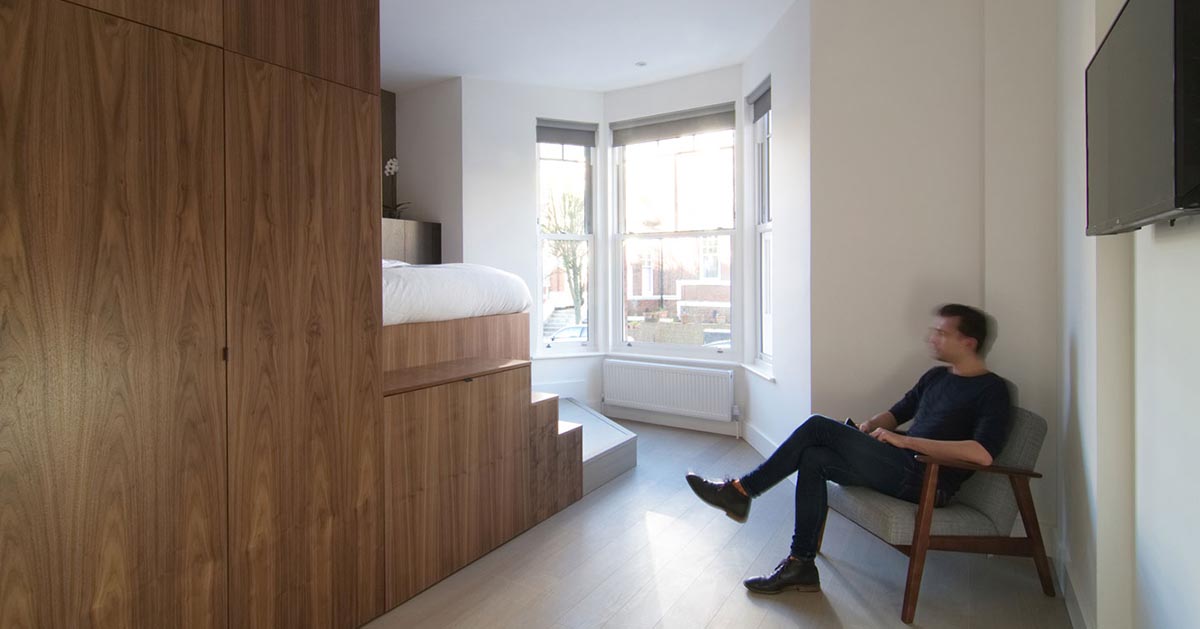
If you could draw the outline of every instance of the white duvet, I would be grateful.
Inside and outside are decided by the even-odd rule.
[[[389,260],[383,260],[383,325],[447,320],[527,311],[532,305],[532,298],[524,281],[514,274],[487,266],[471,264],[413,265]]]

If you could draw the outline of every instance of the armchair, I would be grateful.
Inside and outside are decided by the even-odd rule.
[[[1014,410],[1013,424],[1005,447],[992,466],[983,466],[922,456],[916,458],[926,466],[919,504],[914,504],[861,487],[845,487],[829,482],[829,504],[831,508],[909,557],[909,566],[901,618],[906,623],[913,622],[927,551],[938,550],[1031,557],[1034,561],[1044,594],[1055,596],[1049,563],[1046,556],[1029,484],[1030,478],[1042,478],[1033,470],[1048,427],[1044,419],[1024,409]],[[934,509],[934,496],[939,472],[944,466],[976,471],[946,507]],[[1009,536],[1018,513],[1024,526],[1026,537]]]

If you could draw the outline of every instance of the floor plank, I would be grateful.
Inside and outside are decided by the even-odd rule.
[[[708,476],[736,475],[754,468],[763,458],[744,442],[732,438],[631,422],[620,422],[639,435],[639,466],[370,624],[370,629],[465,627],[552,627],[559,629],[586,627],[734,628],[817,627],[904,627],[899,618],[907,558],[835,513],[831,514],[819,563],[822,593],[788,593],[773,597],[748,594],[740,581],[769,571],[786,555],[792,531],[794,485],[784,482],[754,501],[748,523],[740,525],[696,500],[682,477],[689,470]],[[933,552],[928,559],[915,627],[962,627],[986,629],[1013,627],[1070,627],[1062,598],[1044,598],[1030,560]]]

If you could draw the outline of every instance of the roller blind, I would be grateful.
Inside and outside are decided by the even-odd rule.
[[[537,142],[573,145],[588,147],[595,147],[598,125],[594,123],[583,123],[557,120],[537,119]]]
[[[756,122],[765,115],[771,108],[771,91],[769,86],[763,93],[759,95],[752,101],[753,117],[753,121]]]
[[[750,93],[746,100],[747,103],[752,112],[753,118],[753,122],[757,122],[761,118],[771,109],[771,81],[769,76],[754,90]]]
[[[734,103],[724,103],[719,105],[654,116],[611,123],[614,147],[673,138],[693,134],[733,129],[735,125]]]

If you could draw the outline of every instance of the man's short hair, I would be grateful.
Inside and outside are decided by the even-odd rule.
[[[953,317],[957,319],[957,329],[963,335],[976,340],[977,344],[975,350],[976,354],[981,355],[986,354],[989,331],[989,316],[981,310],[961,304],[946,304],[939,307],[936,312],[938,316],[949,318]]]

